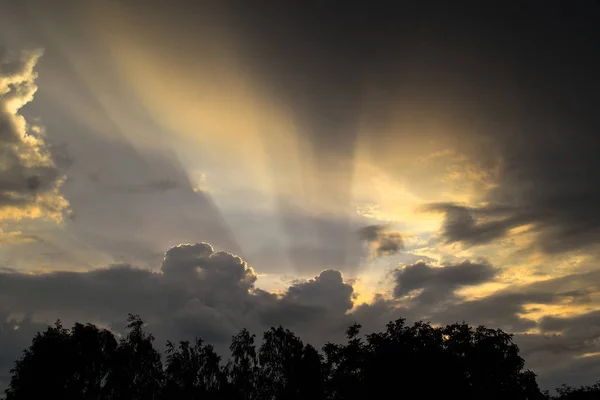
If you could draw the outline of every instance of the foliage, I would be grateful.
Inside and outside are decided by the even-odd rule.
[[[271,328],[263,334],[262,342],[257,352],[254,335],[244,329],[231,339],[231,358],[224,364],[213,347],[198,339],[177,344],[168,341],[164,366],[160,354],[154,347],[154,337],[144,330],[144,323],[139,316],[130,315],[128,319],[128,334],[118,341],[112,332],[89,324],[84,325],[77,323],[70,329],[65,329],[59,321],[34,337],[31,345],[15,363],[6,395],[7,400],[26,400],[44,398],[58,398],[67,400],[176,399],[294,400],[298,399],[346,400],[372,398],[435,398],[447,397],[469,399],[573,400],[599,398],[600,384],[583,388],[560,387],[554,395],[540,393],[534,372],[524,369],[524,362],[510,334],[481,326],[474,328],[464,323],[438,327],[421,321],[409,326],[401,319],[389,323],[383,332],[361,335],[361,326],[355,323],[346,330],[347,342],[342,344],[327,343],[320,352],[283,327]]]
[[[600,398],[600,381],[594,385],[588,386],[583,386],[578,388],[570,387],[572,386],[563,385],[559,388],[556,389],[557,394],[555,396],[551,396],[547,392],[546,395],[550,400],[595,400]]]

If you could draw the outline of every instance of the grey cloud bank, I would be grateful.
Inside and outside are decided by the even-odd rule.
[[[160,273],[127,265],[116,265],[86,272],[54,272],[31,275],[8,270],[0,273],[0,313],[3,317],[0,365],[5,380],[8,367],[35,331],[59,318],[66,323],[73,321],[90,321],[120,332],[127,313],[137,313],[143,316],[161,344],[167,339],[187,339],[198,336],[214,344],[219,351],[226,352],[226,345],[232,334],[245,327],[254,332],[260,333],[272,325],[284,325],[319,347],[329,340],[339,340],[350,323],[358,321],[369,331],[379,330],[390,320],[403,317],[413,320],[425,319],[435,323],[450,323],[464,321],[517,332],[517,343],[521,345],[525,358],[546,386],[561,383],[561,373],[570,368],[584,368],[579,355],[596,352],[600,330],[590,330],[595,324],[597,311],[567,319],[546,317],[538,323],[520,315],[527,304],[584,304],[590,301],[587,294],[600,288],[600,274],[574,275],[519,287],[510,287],[482,299],[465,301],[454,292],[458,289],[491,281],[497,275],[493,266],[466,261],[460,264],[435,267],[422,262],[397,268],[391,276],[395,286],[392,293],[395,297],[379,295],[371,304],[355,304],[356,292],[350,283],[345,282],[340,272],[326,269],[311,280],[293,282],[282,294],[270,293],[256,287],[257,273],[241,258],[226,252],[217,251],[208,243],[174,246],[166,252]],[[533,327],[540,327],[541,334],[524,334]],[[591,373],[586,375],[576,381],[592,379]],[[548,360],[555,360],[556,364],[548,364]]]

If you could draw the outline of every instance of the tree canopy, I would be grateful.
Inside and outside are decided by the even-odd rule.
[[[438,327],[421,321],[408,326],[403,318],[390,322],[383,332],[362,335],[360,324],[351,325],[346,332],[347,340],[343,344],[327,343],[320,352],[283,327],[274,327],[265,332],[257,349],[256,336],[244,329],[232,338],[229,359],[225,362],[211,345],[198,338],[191,342],[167,343],[164,361],[154,345],[154,337],[144,329],[144,323],[139,316],[129,315],[127,334],[118,340],[112,332],[94,325],[77,323],[70,329],[64,328],[60,321],[35,335],[30,346],[15,363],[5,400],[24,400],[46,398],[70,400],[127,400],[197,399],[282,400],[311,399],[346,400],[370,398],[437,398],[534,400],[538,399],[571,400],[600,398],[600,384],[578,388],[563,386],[553,395],[540,392],[534,372],[524,369],[524,361],[510,334],[481,326],[474,328],[464,323]]]

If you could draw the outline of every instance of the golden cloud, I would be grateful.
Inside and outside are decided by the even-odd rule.
[[[32,51],[23,51],[18,54],[6,52],[0,54],[0,220],[18,220],[22,218],[47,218],[61,221],[69,205],[60,192],[60,187],[64,180],[54,163],[45,142],[45,134],[42,127],[28,123],[19,112],[22,107],[32,101],[37,90],[35,82],[38,74],[33,70],[43,53],[40,49]]]

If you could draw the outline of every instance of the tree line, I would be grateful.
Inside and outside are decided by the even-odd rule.
[[[257,349],[256,336],[244,329],[231,338],[230,358],[225,362],[210,345],[198,338],[193,341],[167,342],[164,360],[154,345],[154,336],[144,329],[144,323],[139,316],[129,315],[126,335],[118,339],[111,331],[89,324],[76,324],[68,330],[59,322],[34,336],[31,344],[15,362],[8,387],[5,392],[6,400],[54,399],[73,400],[151,400],[175,399],[292,400],[308,399],[347,400],[371,398],[423,399],[448,398],[472,399],[557,400],[600,399],[600,385],[576,388],[563,386],[552,395],[540,391],[533,372],[524,368],[524,361],[510,334],[481,326],[474,328],[465,323],[436,327],[422,321],[408,326],[403,318],[389,323],[383,332],[361,335],[359,324],[352,325],[346,330],[347,341],[342,344],[327,343],[320,352],[283,327],[274,327],[265,332]]]

